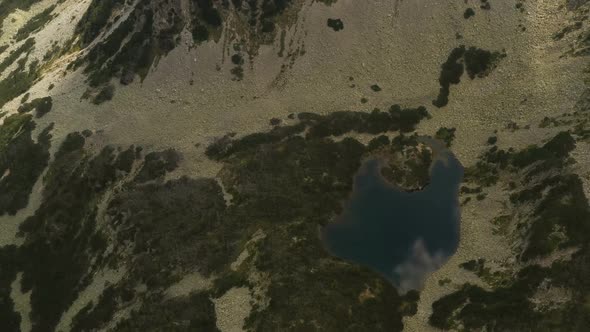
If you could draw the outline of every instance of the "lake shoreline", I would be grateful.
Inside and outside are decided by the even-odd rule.
[[[439,141],[426,137],[420,137],[419,141],[427,145],[433,152],[434,157],[429,169],[431,180],[422,190],[409,191],[387,180],[380,171],[385,161],[382,157],[369,158],[364,161],[356,174],[351,195],[343,205],[343,212],[331,223],[320,229],[320,238],[326,250],[331,254],[353,263],[365,266],[377,271],[389,280],[401,290],[418,289],[428,275],[441,266],[456,252],[459,242],[460,218],[460,210],[458,197],[463,175],[463,168],[456,157]],[[407,274],[413,274],[406,279],[416,279],[409,281],[404,279]],[[404,284],[411,285],[403,288]]]

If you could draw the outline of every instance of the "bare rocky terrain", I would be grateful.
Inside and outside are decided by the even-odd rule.
[[[590,177],[589,2],[584,0],[433,0],[82,0],[0,0],[0,321],[4,331],[378,331],[584,331],[590,324]],[[444,140],[466,169],[461,191],[460,243],[457,252],[427,278],[424,288],[403,294],[377,272],[330,255],[320,242],[320,228],[336,219],[352,190],[353,177],[363,161],[376,156],[385,157],[397,173],[387,179],[401,186],[427,186],[428,163],[409,167],[423,149],[418,136],[431,136]]]

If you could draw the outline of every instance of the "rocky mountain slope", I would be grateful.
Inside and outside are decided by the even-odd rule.
[[[590,147],[588,71],[590,2],[582,0],[472,0],[462,1],[390,0],[370,2],[343,0],[0,0],[0,321],[5,331],[317,331],[441,331],[584,331],[590,324],[590,207]],[[377,156],[387,161],[383,176],[403,188],[416,191],[427,185],[431,156],[419,136],[443,139],[466,168],[461,193],[461,240],[458,251],[417,290],[403,293],[375,271],[333,257],[322,246],[320,229],[337,218],[352,190],[353,178],[363,161]]]

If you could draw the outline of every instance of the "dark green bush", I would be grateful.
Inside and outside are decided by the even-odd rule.
[[[473,79],[476,77],[483,77],[489,73],[496,65],[496,62],[506,56],[498,52],[493,52],[473,47],[471,47],[466,50],[464,55],[465,61],[466,70],[470,78]]]
[[[94,97],[92,102],[96,105],[99,105],[107,101],[111,101],[114,96],[115,88],[113,85],[109,84],[101,89],[99,93]]]
[[[33,99],[30,103],[26,103],[20,106],[18,110],[19,113],[26,113],[35,110],[35,118],[41,118],[46,114],[50,112],[53,106],[52,97],[46,97],[42,98]]]
[[[437,99],[433,101],[433,105],[439,108],[448,105],[448,97],[450,93],[450,84],[459,84],[464,71],[464,65],[460,61],[465,52],[465,48],[463,45],[452,50],[445,63],[441,67],[441,71],[439,81],[441,87]]]
[[[0,128],[0,179],[0,215],[7,213],[13,216],[19,210],[27,206],[33,186],[47,165],[49,158],[49,133],[50,127],[40,133],[37,144],[32,140],[31,133],[35,126],[30,115],[14,115],[4,120],[3,124]]]
[[[0,61],[0,72],[3,72],[5,70],[18,59],[22,55],[26,53],[29,53],[33,48],[35,44],[35,40],[33,38],[29,38],[18,48],[10,53],[1,63]]]
[[[329,18],[327,21],[327,26],[331,28],[335,31],[339,31],[343,29],[344,29],[344,25],[341,19],[333,19]]]
[[[15,36],[16,42],[26,39],[32,33],[36,32],[45,26],[54,16],[52,14],[56,7],[54,4],[40,13],[31,18],[27,23],[18,30]]]
[[[456,130],[455,128],[450,128],[442,127],[436,132],[435,137],[438,139],[446,143],[447,147],[451,146],[454,139]]]
[[[93,0],[87,10],[78,23],[75,30],[77,34],[81,35],[81,43],[84,48],[91,43],[105,28],[117,6],[122,5],[126,0]]]

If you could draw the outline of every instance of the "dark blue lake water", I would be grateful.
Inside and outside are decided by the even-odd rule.
[[[439,142],[429,139],[424,141],[434,149],[434,160],[430,170],[431,178],[429,184],[421,191],[405,192],[385,180],[380,173],[380,161],[371,159],[363,165],[355,177],[354,190],[341,215],[336,222],[325,227],[322,232],[323,241],[330,252],[339,257],[371,268],[381,273],[402,290],[419,289],[427,275],[437,269],[456,251],[458,245],[460,216],[458,197],[459,188],[463,175],[463,167],[451,152]]]

